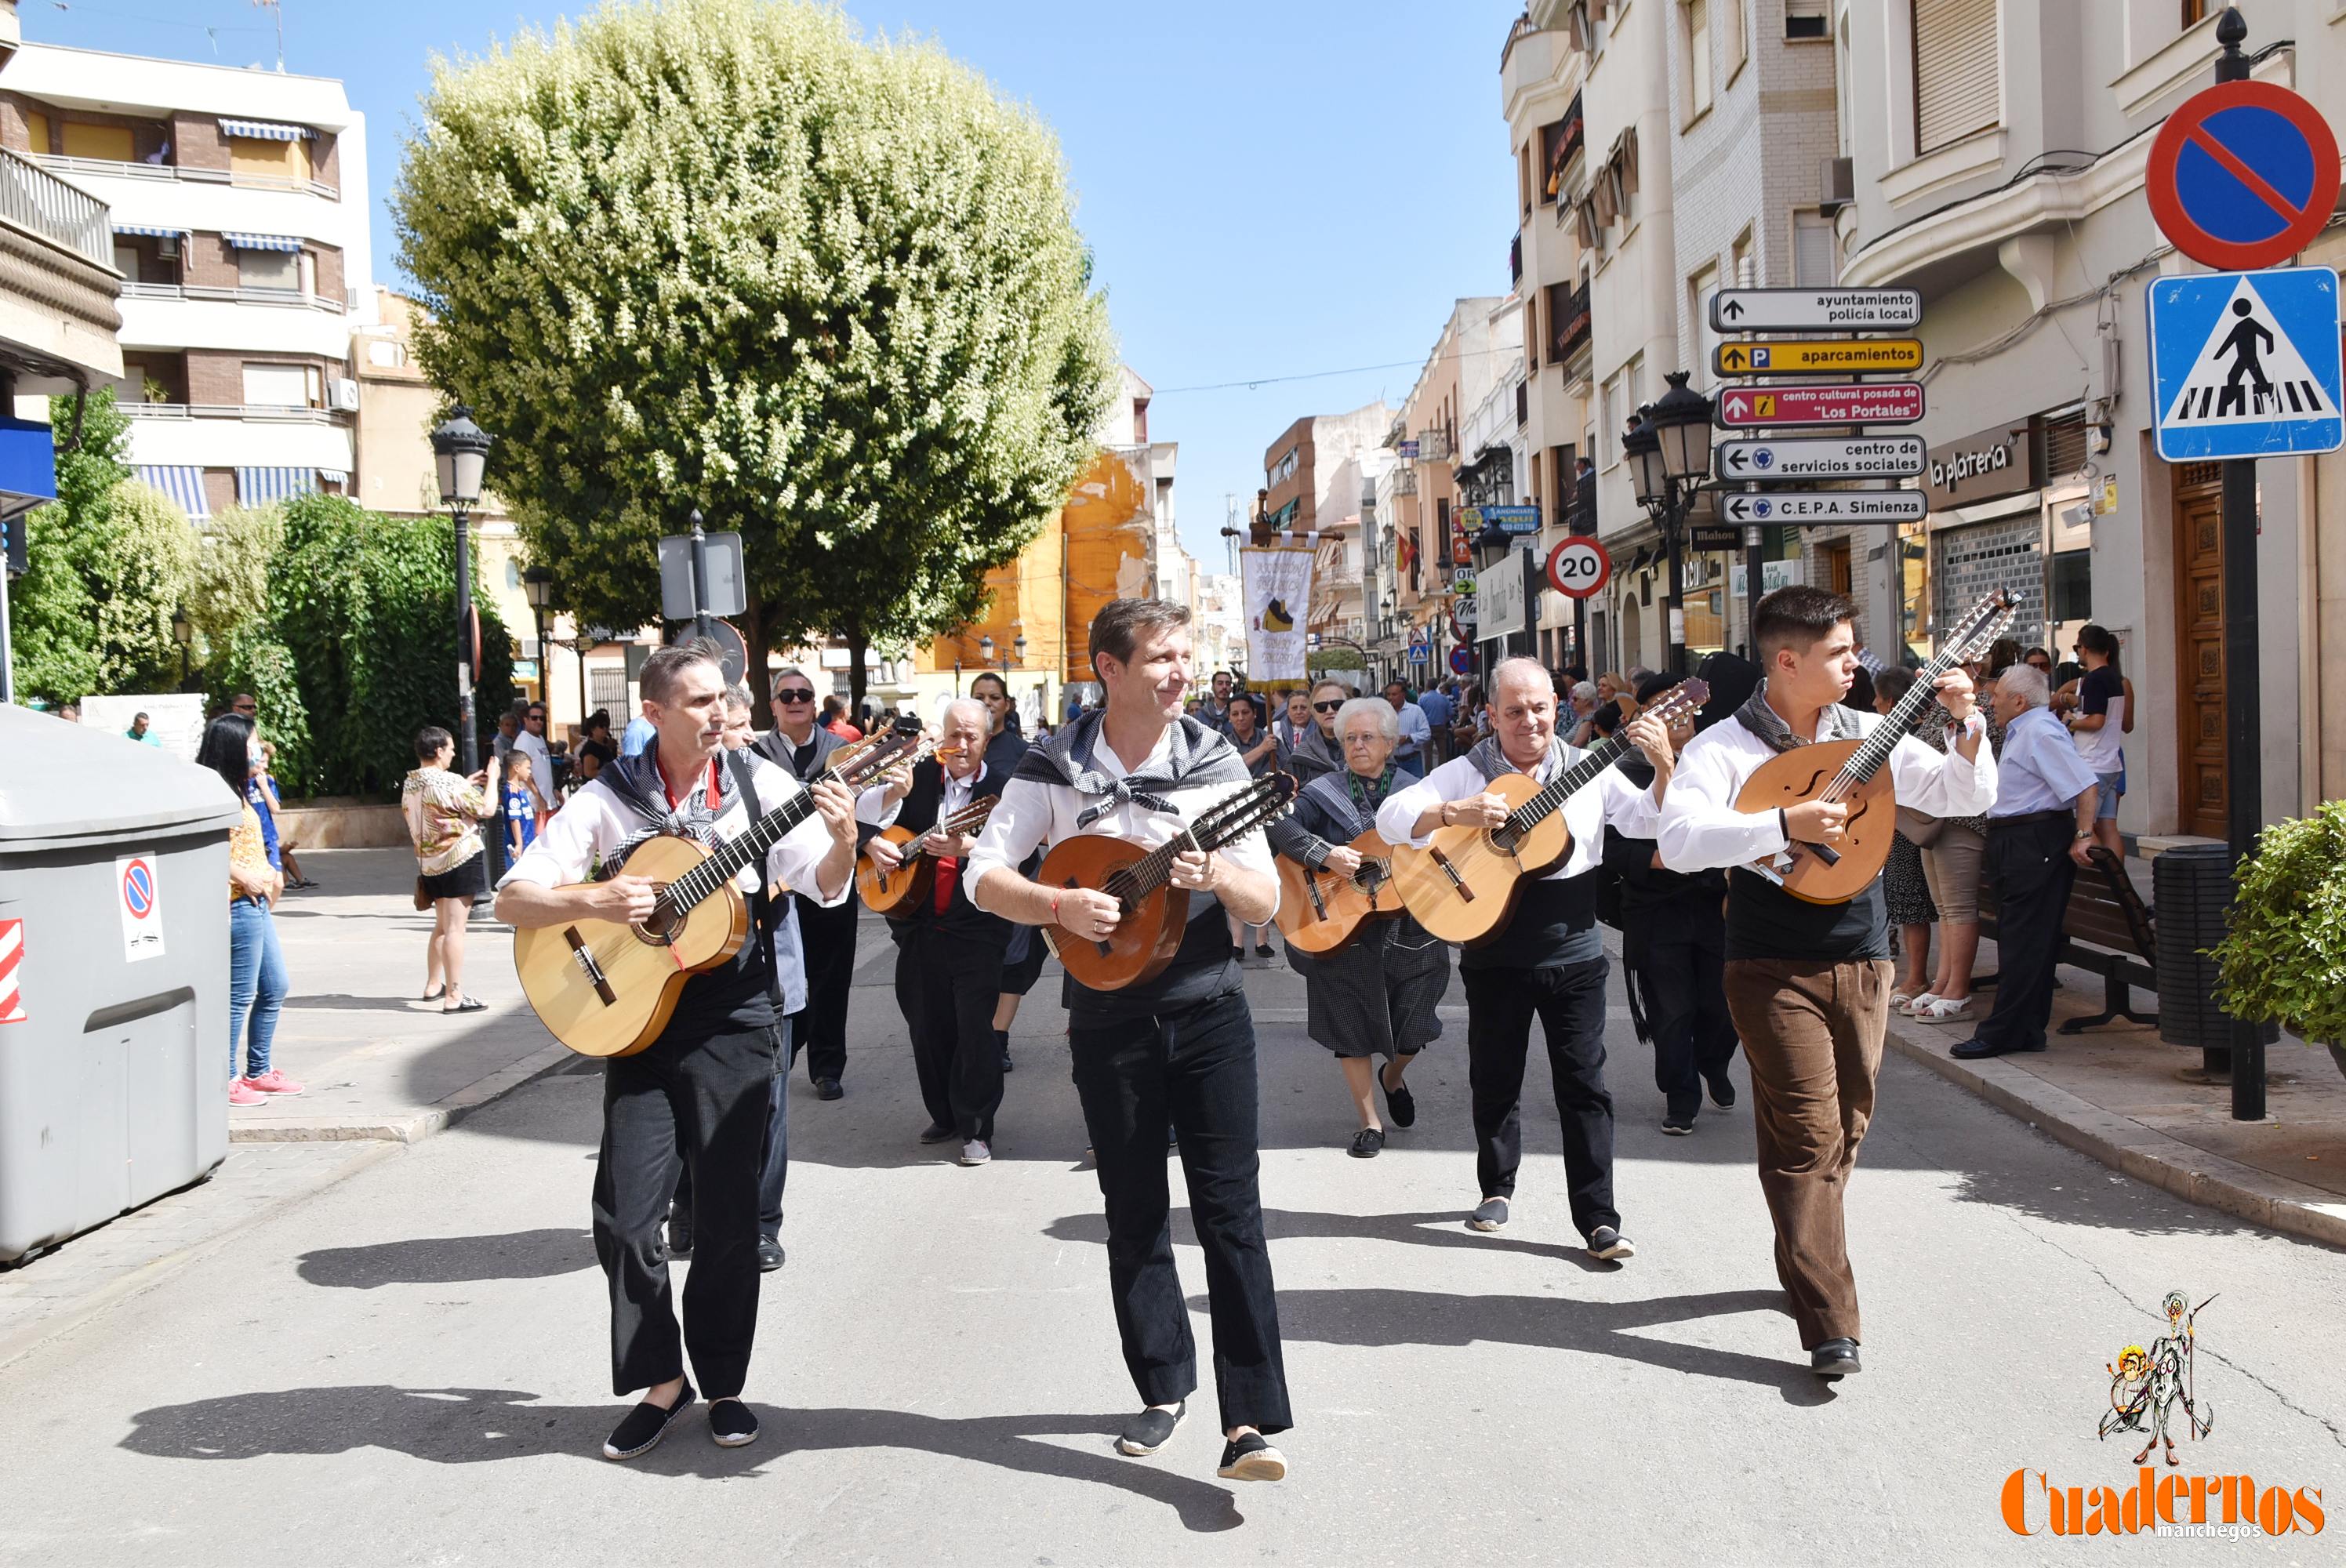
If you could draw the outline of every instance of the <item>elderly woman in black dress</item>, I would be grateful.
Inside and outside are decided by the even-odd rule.
[[[1443,1033],[1435,1010],[1450,982],[1448,949],[1405,913],[1365,919],[1349,942],[1333,952],[1313,956],[1289,945],[1290,963],[1307,979],[1307,1033],[1338,1056],[1361,1125],[1349,1149],[1354,1157],[1374,1157],[1384,1145],[1387,1129],[1378,1112],[1376,1090],[1382,1086],[1392,1126],[1412,1126],[1416,1112],[1404,1075],[1416,1053]],[[1350,875],[1361,865],[1351,841],[1373,828],[1376,811],[1396,782],[1391,757],[1399,738],[1398,717],[1390,704],[1377,697],[1348,699],[1335,714],[1334,728],[1346,767],[1311,779],[1297,794],[1291,813],[1270,825],[1267,834],[1274,850],[1305,865]]]

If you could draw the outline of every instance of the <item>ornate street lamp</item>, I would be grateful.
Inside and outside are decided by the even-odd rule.
[[[550,650],[547,644],[546,623],[546,614],[551,603],[554,575],[550,568],[541,565],[532,565],[523,570],[522,578],[525,597],[532,610],[536,636],[539,699],[548,704],[550,716]],[[581,709],[582,727],[585,715]]]
[[[431,432],[442,503],[451,508],[454,520],[461,759],[468,775],[479,766],[474,705],[474,680],[469,540],[469,513],[480,497],[486,456],[495,439],[473,422],[469,407],[460,403],[453,409],[449,419]]]
[[[1711,455],[1713,400],[1688,388],[1689,372],[1671,372],[1666,376],[1669,390],[1658,402],[1641,408],[1638,420],[1624,436],[1624,453],[1634,463],[1637,501],[1656,521],[1664,537],[1668,571],[1668,630],[1670,674],[1687,675],[1684,606],[1684,533],[1689,514],[1704,498]]]

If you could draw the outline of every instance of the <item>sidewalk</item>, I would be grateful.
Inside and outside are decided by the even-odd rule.
[[[1964,1024],[1932,1026],[1892,1017],[1888,1044],[2075,1148],[2178,1196],[2296,1236],[2346,1247],[2346,1078],[2327,1051],[2285,1035],[2267,1048],[2268,1117],[2254,1124],[2231,1120],[2229,1084],[2188,1082],[2179,1074],[2200,1067],[2200,1052],[2161,1043],[2155,1027],[2117,1023],[2074,1035],[2058,1034],[2060,1021],[2101,1011],[2102,981],[2096,975],[2064,965],[2046,1052],[1961,1063],[1947,1049],[1972,1033]],[[1983,942],[1976,969],[1985,974],[1997,967],[1994,942]],[[2146,1014],[2156,1013],[2157,997],[2137,990],[2133,1005]],[[1978,993],[1974,1010],[1982,1017],[1995,994]]]
[[[277,910],[291,989],[274,1041],[273,1062],[306,1087],[305,1094],[230,1112],[230,1151],[209,1181],[161,1198],[0,1274],[0,1366],[126,1296],[148,1288],[199,1252],[432,1134],[531,1078],[581,1060],[551,1039],[520,996],[506,930],[476,914],[466,949],[466,988],[489,1004],[486,1012],[450,1017],[420,999],[430,918],[413,910],[413,856],[405,850],[310,850],[301,860],[319,888],[289,894]]]

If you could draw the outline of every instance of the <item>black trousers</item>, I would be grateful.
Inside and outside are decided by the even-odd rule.
[[[1739,1043],[1724,991],[1725,932],[1723,914],[1716,899],[1670,903],[1635,912],[1628,918],[1635,933],[1632,983],[1639,984],[1654,1049],[1656,1085],[1664,1095],[1667,1114],[1676,1119],[1691,1120],[1701,1109],[1703,1081],[1725,1074]]]
[[[808,1006],[790,1017],[794,1044],[804,1050],[810,1081],[843,1078],[846,1067],[846,1019],[854,968],[860,902],[852,896],[838,907],[823,908],[802,895],[793,894],[804,959]]]
[[[954,934],[927,921],[898,923],[892,933],[899,945],[895,980],[896,996],[910,1034],[921,1096],[933,1124],[954,1128],[964,1141],[993,1138],[994,1115],[1003,1097],[1004,1079],[991,1023],[1001,993],[1003,948],[991,942]]]
[[[2044,1048],[2063,938],[2062,926],[2077,869],[2067,852],[2076,832],[2073,815],[2006,824],[1991,818],[1982,873],[1996,892],[1998,977],[1992,1011],[1974,1031],[1976,1038],[2006,1050]]]
[[[592,1197],[593,1239],[610,1288],[613,1391],[620,1396],[679,1376],[688,1350],[703,1395],[713,1399],[738,1395],[744,1387],[755,1330],[760,1288],[757,1247],[760,1164],[767,1140],[779,1031],[767,1025],[678,1044],[663,1040],[639,1054],[607,1063],[602,1139]],[[681,1344],[662,1228],[679,1159],[691,1173],[695,1247],[684,1291]]]
[[[1600,1226],[1619,1227],[1612,1184],[1614,1108],[1604,1081],[1607,961],[1601,958],[1587,962],[1535,968],[1461,968],[1469,1006],[1468,1046],[1473,1120],[1477,1144],[1477,1171],[1482,1196],[1512,1197],[1521,1160],[1520,1106],[1533,1018],[1542,1024],[1560,1123],[1573,1223],[1586,1238]]]
[[[1234,993],[1174,1013],[1070,1032],[1073,1074],[1093,1146],[1107,1225],[1111,1292],[1127,1367],[1144,1404],[1168,1404],[1186,1399],[1197,1387],[1195,1344],[1173,1255],[1166,1137],[1168,1122],[1177,1135],[1194,1228],[1204,1254],[1220,1421],[1224,1429],[1248,1424],[1272,1434],[1291,1425],[1276,1303],[1259,1195],[1258,1076],[1252,1019],[1243,993]]]
[[[798,1048],[795,1041],[788,1041],[789,1056],[778,1056],[769,1092],[768,1118],[758,1183],[760,1233],[764,1238],[780,1239],[788,1165],[788,1071],[794,1063]],[[693,1182],[689,1166],[679,1159],[677,1164],[673,1202],[689,1212],[693,1202]],[[777,1030],[778,1034],[788,1036],[786,1025]]]

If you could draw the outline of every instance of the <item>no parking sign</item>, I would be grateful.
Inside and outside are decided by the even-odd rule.
[[[118,858],[115,862],[116,889],[125,942],[125,961],[134,962],[164,954],[163,920],[159,911],[159,881],[157,870],[158,859],[152,852]]]

